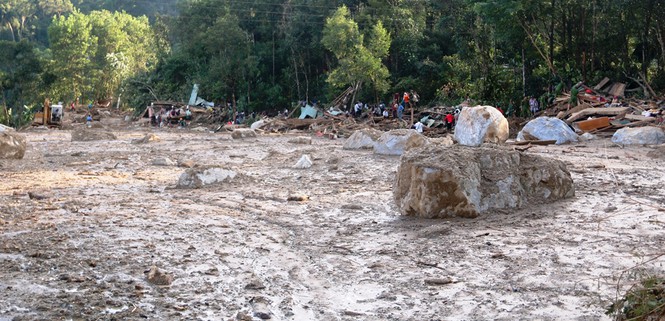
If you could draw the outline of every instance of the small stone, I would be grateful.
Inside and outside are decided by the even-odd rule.
[[[312,138],[310,137],[296,137],[288,140],[289,143],[296,144],[312,144]]]
[[[178,165],[179,167],[192,168],[196,166],[196,163],[192,160],[183,160],[178,163]]]
[[[306,154],[302,156],[295,165],[294,168],[299,169],[303,169],[310,168],[312,165],[313,164],[311,159],[309,155]]]
[[[152,165],[157,166],[175,166],[176,164],[176,162],[166,157],[159,157],[161,158],[157,158],[152,161]]]
[[[236,139],[253,138],[257,136],[255,131],[253,129],[245,128],[236,128],[231,134],[231,138]]]
[[[617,207],[613,206],[609,206],[604,209],[604,212],[608,213],[613,212],[617,210]]]
[[[309,196],[305,195],[292,195],[287,198],[287,201],[297,201],[302,202],[307,201],[309,200]]]
[[[150,283],[161,286],[168,286],[172,284],[173,280],[173,276],[166,273],[160,270],[155,266],[153,265],[148,273],[147,279]]]

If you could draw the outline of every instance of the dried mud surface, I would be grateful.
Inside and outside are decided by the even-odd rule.
[[[253,139],[232,140],[229,133],[211,133],[182,130],[115,129],[116,141],[71,142],[71,131],[24,131],[30,145],[23,160],[0,160],[0,320],[260,320],[458,320],[610,320],[604,313],[619,289],[629,287],[635,273],[624,271],[638,265],[641,271],[663,273],[662,261],[646,262],[663,250],[665,239],[663,149],[643,147],[619,148],[604,140],[561,146],[537,146],[526,152],[566,161],[576,184],[576,198],[552,204],[537,204],[522,210],[489,213],[475,219],[428,220],[399,216],[390,191],[400,158],[374,155],[371,151],[343,151],[343,141],[314,137],[311,146],[287,143],[295,135],[261,135]],[[185,167],[152,165],[153,160],[166,157],[176,162],[233,169],[241,175],[226,183],[199,189],[174,189],[177,179]],[[156,285],[146,279],[153,264],[174,278],[170,286]],[[315,164],[309,169],[292,168],[302,154],[309,154]],[[129,143],[154,132],[162,141],[138,145]],[[304,201],[287,201],[294,196]]]

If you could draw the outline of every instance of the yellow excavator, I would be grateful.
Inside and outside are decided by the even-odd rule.
[[[51,105],[49,99],[47,98],[44,103],[42,110],[35,113],[34,118],[32,125],[35,126],[60,127],[62,123],[63,113],[64,109],[62,105],[58,104],[54,105]]]

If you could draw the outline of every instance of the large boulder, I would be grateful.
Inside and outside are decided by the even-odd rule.
[[[384,155],[402,155],[406,149],[407,142],[413,135],[423,136],[414,130],[410,129],[397,129],[385,132],[381,135],[374,145],[374,153]]]
[[[623,128],[616,131],[612,138],[612,142],[619,145],[657,145],[665,143],[665,132],[661,128],[649,126],[647,127],[627,128]]]
[[[498,144],[503,143],[509,138],[509,125],[507,120],[496,108],[489,106],[478,106],[474,107],[464,107],[460,113],[455,128],[454,136],[456,141],[460,144],[468,146],[479,146],[484,142],[496,143]]]
[[[401,158],[393,190],[395,202],[403,215],[415,216],[427,218],[464,217],[472,218],[495,209],[520,208],[532,203],[536,204],[552,202],[560,199],[574,196],[574,188],[571,176],[563,162],[501,148],[472,148],[456,145],[446,147],[429,145],[407,151]]]
[[[12,129],[4,129],[0,128],[0,159],[23,159],[27,146],[26,139],[22,135],[17,133]]]
[[[539,117],[528,122],[521,131],[517,134],[517,141],[532,140],[556,140],[556,145],[572,142],[576,142],[579,140],[579,136],[563,121],[555,117]]]
[[[454,141],[450,135],[442,136],[444,137],[430,138],[423,135],[411,135],[408,139],[406,143],[406,150],[422,147],[427,145],[446,146],[450,146],[454,145]]]
[[[71,141],[86,141],[109,140],[115,140],[118,138],[111,132],[100,130],[94,130],[82,128],[78,128],[71,132]]]
[[[378,130],[369,128],[370,129],[362,129],[354,132],[345,142],[343,146],[343,149],[353,150],[358,149],[370,149],[374,148],[374,145],[384,132]]]
[[[255,131],[253,129],[247,128],[237,128],[232,131],[231,135],[233,139],[253,138],[257,136]]]
[[[176,188],[186,189],[189,188],[200,188],[208,185],[217,184],[236,178],[237,174],[234,170],[212,167],[214,168],[196,169],[190,168],[181,174],[177,183]]]

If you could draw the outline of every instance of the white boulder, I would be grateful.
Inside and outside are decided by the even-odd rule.
[[[665,132],[661,128],[657,127],[647,126],[648,127],[623,128],[616,131],[612,137],[612,142],[619,145],[657,145],[665,143]]]
[[[528,122],[518,134],[517,137],[517,141],[534,140],[556,140],[557,145],[573,142],[577,142],[579,140],[579,136],[563,121],[555,117],[539,117]]]
[[[478,106],[474,107],[464,107],[461,111],[455,127],[454,138],[459,144],[469,146],[479,146],[485,142],[496,143],[498,144],[503,143],[508,139],[509,133],[509,125],[507,120],[496,108],[489,106]]]
[[[396,129],[383,133],[379,138],[374,145],[374,153],[384,155],[402,155],[406,149],[408,140],[413,136],[423,136],[414,130],[410,129]]]

